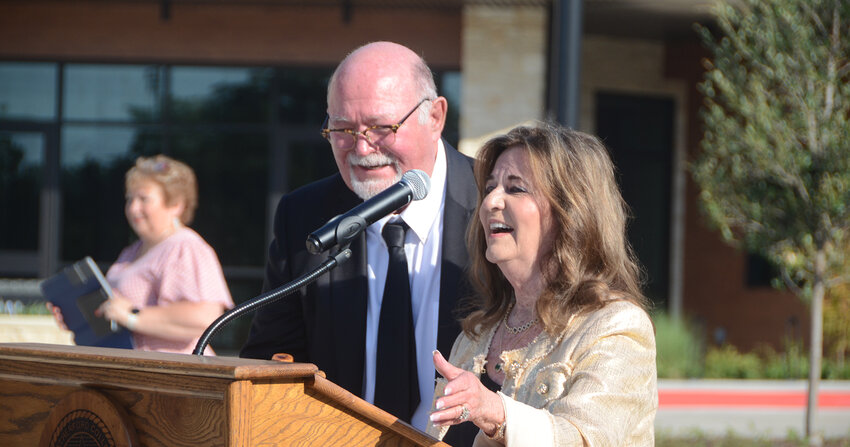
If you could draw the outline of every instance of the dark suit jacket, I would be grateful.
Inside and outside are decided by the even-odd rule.
[[[259,308],[254,318],[248,339],[240,353],[241,357],[269,359],[273,354],[283,352],[293,355],[295,361],[314,363],[327,374],[327,378],[358,396],[362,394],[365,351],[367,296],[365,232],[351,243],[352,258],[305,288],[272,304]],[[265,291],[279,287],[312,270],[327,259],[327,254],[311,255],[306,249],[306,236],[334,217],[347,211],[362,202],[343,182],[338,173],[292,192],[281,199],[275,216],[274,239],[270,247],[264,287]],[[464,234],[477,202],[477,190],[474,183],[471,160],[446,143],[447,179],[443,228],[438,340],[437,348],[447,356],[460,330],[455,311],[458,298],[469,294],[465,272],[468,261]]]

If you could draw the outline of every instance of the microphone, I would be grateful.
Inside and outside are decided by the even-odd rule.
[[[394,212],[415,200],[420,200],[426,197],[430,188],[430,179],[424,171],[414,169],[404,173],[400,181],[345,213],[332,219],[322,227],[308,235],[306,242],[307,250],[312,254],[319,254],[336,245],[348,243],[368,226],[387,215]]]

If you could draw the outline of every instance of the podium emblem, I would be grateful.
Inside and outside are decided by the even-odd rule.
[[[60,401],[52,410],[45,423],[40,442],[40,447],[130,447],[139,445],[135,432],[124,411],[113,403],[108,397],[101,393],[91,390],[83,390],[73,392]]]

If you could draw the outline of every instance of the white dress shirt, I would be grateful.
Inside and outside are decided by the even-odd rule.
[[[403,220],[409,227],[405,240],[405,252],[407,256],[416,342],[416,356],[420,397],[420,402],[413,416],[412,425],[423,432],[427,425],[433,397],[435,381],[435,370],[432,359],[432,352],[436,350],[440,294],[441,261],[444,202],[447,169],[445,149],[440,140],[434,168],[430,179],[431,185],[428,195],[423,200],[413,201],[401,214],[388,216],[370,225],[366,231],[368,270],[368,298],[363,399],[374,404],[378,328],[383,294],[388,266],[388,250],[381,234],[384,225],[391,220]]]

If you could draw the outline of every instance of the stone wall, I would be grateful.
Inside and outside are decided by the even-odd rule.
[[[544,7],[511,7],[469,6],[464,9],[462,45],[462,115],[460,126],[461,139],[458,149],[469,155],[473,155],[485,140],[494,134],[502,133],[521,123],[542,118],[545,111],[546,51],[548,12]]]
[[[71,332],[59,328],[52,315],[0,315],[0,343],[43,343],[69,345],[73,345],[73,337]]]

